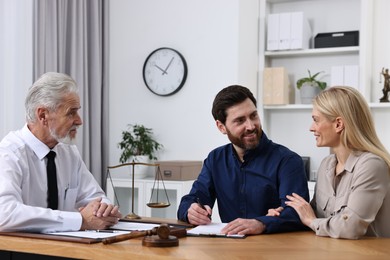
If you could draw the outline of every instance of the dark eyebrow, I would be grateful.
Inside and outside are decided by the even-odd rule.
[[[236,118],[232,121],[240,121],[244,119],[245,117],[246,116],[241,116]]]

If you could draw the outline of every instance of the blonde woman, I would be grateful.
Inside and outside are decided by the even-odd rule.
[[[318,177],[314,196],[310,204],[300,196],[296,194],[288,195],[286,205],[294,208],[298,213],[303,224],[309,227],[319,236],[327,236],[335,238],[357,239],[364,236],[390,237],[390,177],[389,173],[390,165],[390,155],[378,138],[370,111],[366,101],[356,89],[349,87],[332,87],[322,92],[314,99],[312,115],[313,121],[310,131],[314,133],[317,147],[330,147],[334,152],[323,160],[318,170]],[[280,208],[276,209],[270,209],[268,215],[277,216],[284,209]]]

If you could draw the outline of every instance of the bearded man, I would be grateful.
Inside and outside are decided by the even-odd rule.
[[[294,209],[285,205],[286,195],[294,193],[299,194],[308,201],[309,195],[306,177],[302,158],[294,152],[285,147],[270,140],[262,130],[261,124],[256,105],[256,100],[250,90],[245,87],[237,85],[232,85],[221,90],[216,96],[213,103],[212,112],[217,127],[222,134],[226,134],[231,143],[224,145],[213,150],[204,161],[202,169],[189,194],[182,197],[177,215],[178,219],[196,225],[205,225],[211,222],[212,209],[216,200],[221,221],[228,224],[222,229],[221,233],[229,235],[255,235],[265,233],[271,233],[293,231],[306,229],[300,220],[298,215]],[[285,207],[279,217],[267,216],[268,210],[274,207]]]

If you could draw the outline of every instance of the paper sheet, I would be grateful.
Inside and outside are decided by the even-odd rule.
[[[231,235],[226,235],[221,233],[221,230],[228,224],[226,223],[211,223],[207,225],[200,225],[192,229],[187,231],[188,236],[189,235],[200,236],[207,236],[214,237],[212,236],[223,237],[242,238],[246,237],[244,236],[246,235],[237,235],[239,234]]]
[[[51,233],[47,233],[47,234],[59,236],[69,236],[83,238],[93,238],[95,239],[112,237],[118,235],[131,233],[131,231],[139,231],[150,230],[161,225],[157,224],[154,224],[134,222],[120,222],[115,225],[111,227],[109,231],[105,230],[99,231],[95,230],[83,231],[56,232]]]
[[[154,228],[154,227],[158,227],[161,225],[157,224],[144,223],[134,222],[129,222],[119,221],[118,223],[111,227],[109,228],[113,229],[120,230],[137,231],[150,230]]]
[[[128,231],[123,231],[115,230],[108,232],[100,231],[102,232],[100,232],[92,230],[90,231],[76,231],[60,232],[46,233],[50,235],[63,236],[68,236],[84,238],[106,238],[115,236],[123,234],[128,234],[132,232]]]

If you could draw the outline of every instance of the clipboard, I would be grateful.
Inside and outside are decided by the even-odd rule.
[[[86,244],[90,244],[97,243],[102,241],[102,238],[85,238],[66,236],[60,236],[47,234],[37,233],[17,232],[0,232],[0,235],[9,236],[21,237],[30,238],[35,238],[48,240],[52,240],[69,242],[73,242]]]

